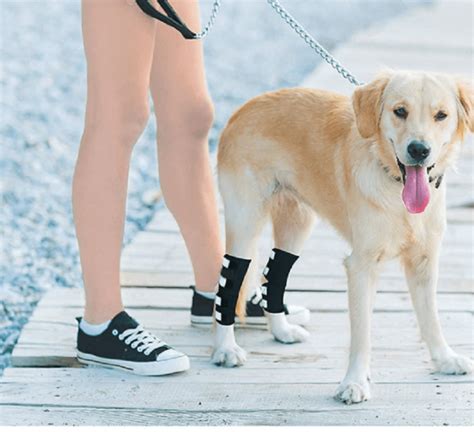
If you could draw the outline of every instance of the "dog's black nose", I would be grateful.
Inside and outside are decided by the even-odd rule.
[[[426,145],[427,144],[422,141],[413,141],[408,145],[407,150],[408,154],[410,155],[414,162],[422,162],[429,156],[431,149],[431,148]]]

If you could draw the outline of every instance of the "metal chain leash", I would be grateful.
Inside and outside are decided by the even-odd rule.
[[[267,0],[267,2],[280,16],[312,49],[341,75],[351,83],[357,86],[364,84],[357,80],[354,75],[345,68],[320,44],[306,31],[304,27],[285,10],[280,4],[278,0]]]
[[[194,38],[195,39],[202,39],[206,36],[213,26],[216,18],[218,14],[220,7],[220,0],[214,0],[214,2],[212,8],[210,17],[207,24],[202,30],[201,32],[197,33],[196,34]]]
[[[355,78],[355,76],[330,54],[320,43],[316,41],[298,21],[288,12],[285,9],[278,0],[267,0],[267,2],[290,27],[305,41],[307,45],[321,57],[325,61],[331,66],[344,78],[354,85],[358,86],[364,84]],[[210,17],[208,22],[201,32],[195,35],[195,39],[203,39],[209,32],[213,26],[220,8],[220,0],[214,0]]]

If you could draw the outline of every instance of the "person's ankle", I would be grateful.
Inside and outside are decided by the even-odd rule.
[[[195,286],[195,290],[201,293],[205,293],[214,294],[216,293],[218,288],[217,281],[216,282],[209,284],[196,284]]]
[[[101,324],[114,318],[116,315],[124,310],[123,304],[119,304],[112,308],[111,305],[107,305],[107,307],[102,308],[98,308],[94,307],[94,308],[86,306],[83,317],[84,321],[85,320],[90,324]]]

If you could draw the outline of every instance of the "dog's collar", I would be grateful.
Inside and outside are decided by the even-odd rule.
[[[379,161],[380,164],[383,169],[388,175],[392,180],[400,183],[404,183],[401,176],[394,176],[390,171],[389,167],[383,165],[381,161]],[[437,190],[440,186],[444,176],[444,173],[436,176],[429,176],[429,182],[431,183],[435,182],[435,187]],[[434,168],[435,164],[433,164],[433,165],[427,168],[428,174]]]

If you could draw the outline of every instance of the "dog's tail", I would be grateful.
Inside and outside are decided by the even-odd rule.
[[[246,306],[248,297],[249,289],[254,287],[259,283],[258,278],[258,249],[255,247],[255,251],[250,258],[251,258],[251,262],[248,270],[240,289],[239,295],[236,307],[236,314],[239,318],[241,322],[245,322],[246,310]]]

